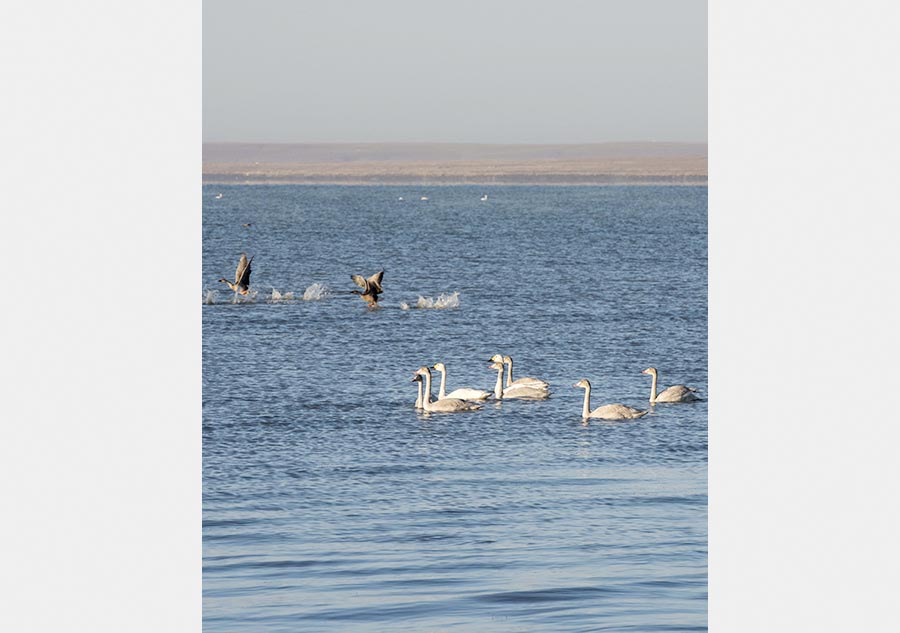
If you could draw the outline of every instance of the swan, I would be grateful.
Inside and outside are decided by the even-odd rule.
[[[437,362],[432,368],[440,372],[441,376],[438,399],[442,400],[446,398],[453,398],[467,400],[484,400],[491,396],[490,392],[478,389],[468,388],[459,388],[448,394],[445,393],[445,389],[447,370],[443,363]]]
[[[383,292],[381,284],[385,270],[379,272],[374,274],[367,278],[361,276],[356,274],[350,276],[353,281],[364,290],[360,291],[356,290],[351,291],[351,294],[358,294],[370,307],[374,307],[377,303],[379,294]]]
[[[507,368],[506,389],[512,389],[522,387],[526,387],[546,390],[550,387],[548,383],[535,377],[528,377],[520,378],[512,381],[513,361],[510,356],[502,356],[496,353],[488,360],[495,363],[504,363],[508,366]]]
[[[218,193],[215,195],[215,199],[222,199],[223,195],[222,193]]]
[[[696,388],[679,385],[670,386],[661,392],[657,394],[657,385],[658,373],[656,368],[650,367],[640,373],[650,375],[652,378],[649,403],[666,402],[689,402],[702,400],[695,394]]]
[[[422,407],[423,399],[423,385],[421,375],[415,374],[411,381],[414,382],[418,382],[417,386],[418,390],[417,397],[414,408],[418,410],[424,408]]]
[[[431,399],[431,377],[429,368],[424,366],[416,370],[416,374],[425,380],[424,395],[424,399],[422,403],[422,407],[425,411],[432,412],[449,412],[478,410],[482,408],[480,405],[454,398],[446,398],[432,402]]]
[[[222,277],[217,281],[226,283],[232,290],[243,295],[247,295],[249,291],[249,283],[251,271],[252,257],[248,260],[245,253],[242,253],[236,269],[235,278],[235,282],[233,283]]]
[[[479,199],[482,201],[486,201],[488,200],[488,196],[487,194],[483,194],[483,196]]]
[[[592,411],[590,409],[590,399],[591,387],[590,383],[587,379],[583,379],[573,385],[574,388],[581,388],[585,389],[585,394],[582,412],[583,419],[596,418],[611,420],[622,419],[632,419],[639,418],[647,414],[649,411],[636,409],[617,403],[600,406]]]
[[[504,389],[503,384],[503,373],[504,365],[500,362],[495,362],[487,368],[497,370],[498,374],[494,390],[494,396],[496,400],[511,399],[547,399],[550,395],[548,390],[532,388],[525,386],[518,387],[511,389]]]

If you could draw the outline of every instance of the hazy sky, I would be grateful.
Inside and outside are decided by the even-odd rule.
[[[203,133],[205,141],[342,142],[418,141],[510,143],[567,143],[617,141],[705,141],[707,123],[706,2],[694,0],[548,0],[542,1],[484,0],[207,0],[203,6]]]

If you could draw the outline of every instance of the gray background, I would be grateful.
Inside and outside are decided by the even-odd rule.
[[[203,140],[270,142],[387,142],[576,143],[614,141],[705,141],[707,123],[706,2],[699,1],[642,0],[623,2],[569,0],[549,2],[503,0],[438,2],[403,0],[368,1],[218,0],[203,4]]]

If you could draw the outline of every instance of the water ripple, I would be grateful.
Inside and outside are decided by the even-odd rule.
[[[646,408],[650,386],[641,369],[657,366],[662,384],[690,384],[706,395],[706,189],[694,187],[491,187],[489,209],[479,200],[486,190],[463,187],[218,187],[230,205],[203,204],[203,264],[203,611],[205,632],[246,631],[695,631],[706,629],[707,402],[657,407],[641,420],[581,422],[582,391],[570,385],[584,377],[592,381],[592,406],[615,401]],[[421,415],[414,410],[414,369],[441,361],[451,368],[448,386],[492,389],[495,375],[486,359],[495,352],[514,356],[516,377],[537,376],[551,383],[552,397],[547,401],[490,403],[471,415]],[[217,279],[241,252],[254,252],[253,296],[235,303]],[[348,275],[385,266],[383,308],[374,311],[346,291],[356,288]],[[428,208],[397,202],[429,197]],[[250,221],[254,231],[236,230]]]

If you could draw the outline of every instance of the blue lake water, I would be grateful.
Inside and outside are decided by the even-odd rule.
[[[204,631],[706,631],[707,585],[707,403],[656,405],[644,419],[582,423],[583,390],[571,386],[582,377],[593,383],[591,408],[614,401],[647,409],[651,381],[640,370],[658,367],[661,387],[683,383],[707,392],[707,187],[479,187],[203,186],[203,287],[203,330],[203,605]],[[496,352],[514,357],[515,377],[535,376],[551,383],[550,400],[489,403],[480,412],[425,414],[414,410],[416,368],[442,361],[448,368],[448,386],[492,389],[496,375],[486,360]],[[381,308],[370,311],[352,291],[351,273],[371,274],[385,268]],[[232,278],[241,251],[253,256],[252,299],[237,303],[219,276]],[[416,308],[443,295],[444,309]]]

